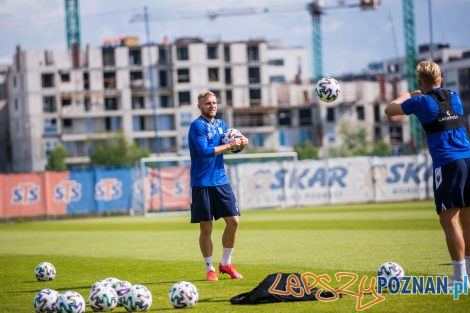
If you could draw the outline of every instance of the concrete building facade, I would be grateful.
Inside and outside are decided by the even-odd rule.
[[[310,80],[311,65],[308,51],[303,48],[284,48],[278,43],[256,40],[233,42],[206,42],[198,38],[181,38],[170,44],[141,45],[136,41],[123,40],[117,44],[65,53],[25,51],[18,47],[11,66],[5,73],[7,102],[0,99],[0,113],[10,122],[1,125],[9,131],[9,156],[0,156],[11,161],[11,172],[44,171],[50,151],[62,143],[70,153],[67,162],[71,168],[89,165],[89,155],[95,147],[121,129],[126,137],[153,154],[167,156],[188,154],[187,134],[190,123],[199,116],[196,97],[201,91],[209,89],[216,93],[219,103],[219,114],[229,125],[242,131],[250,140],[250,147],[273,151],[291,151],[294,145],[307,141],[313,142],[320,150],[322,156],[328,156],[329,149],[343,144],[340,128],[345,122],[352,129],[365,131],[369,142],[385,141],[391,145],[395,154],[411,152],[407,147],[411,139],[408,119],[390,118],[384,115],[383,111],[388,102],[408,88],[404,76],[403,58],[372,63],[367,73],[338,77],[343,92],[334,103],[320,103],[314,93],[314,81]],[[446,87],[460,92],[469,125],[470,101],[470,49],[453,49],[441,47],[436,50],[437,61],[441,62]],[[426,58],[428,52],[423,50],[419,56],[420,60]]]
[[[187,135],[189,125],[199,114],[196,104],[199,92],[208,89],[215,92],[219,100],[219,116],[223,118],[233,127],[239,128],[252,141],[252,146],[276,149],[279,145],[292,146],[288,140],[279,135],[276,118],[279,108],[285,105],[295,108],[304,107],[308,109],[312,102],[312,90],[308,75],[310,64],[305,50],[272,47],[264,40],[236,42],[204,42],[197,38],[184,38],[167,45],[127,45],[124,41],[117,45],[94,48],[87,47],[85,51],[64,53],[24,51],[17,47],[8,81],[11,141],[22,143],[12,146],[13,172],[44,171],[49,152],[62,143],[70,153],[67,162],[70,166],[83,166],[89,163],[89,155],[94,147],[117,131],[122,130],[126,137],[152,153],[160,155],[188,154]],[[314,136],[313,125],[305,125],[308,139]]]

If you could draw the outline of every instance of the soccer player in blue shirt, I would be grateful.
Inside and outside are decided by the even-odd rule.
[[[198,94],[198,107],[202,115],[191,123],[188,136],[191,161],[190,173],[192,194],[191,203],[191,223],[200,223],[199,243],[206,267],[207,281],[214,281],[219,280],[212,262],[213,246],[211,236],[213,225],[213,219],[224,218],[226,225],[222,238],[223,252],[222,259],[219,265],[219,272],[229,274],[233,280],[242,278],[241,274],[237,272],[231,262],[231,257],[235,244],[240,215],[236,200],[224,168],[223,152],[238,148],[243,149],[248,143],[247,137],[235,138],[229,143],[221,144],[222,134],[227,130],[227,126],[223,120],[215,118],[217,111],[217,100],[215,94],[209,90]]]
[[[401,94],[398,98],[389,103],[385,110],[386,114],[390,116],[415,114],[426,132],[429,151],[433,162],[433,186],[436,209],[446,238],[447,245],[453,264],[453,276],[450,285],[455,281],[463,281],[465,276],[470,273],[470,144],[466,129],[464,125],[462,104],[457,93],[441,88],[442,80],[440,67],[435,63],[428,61],[422,61],[417,65],[416,72],[420,89],[411,93],[406,92]]]

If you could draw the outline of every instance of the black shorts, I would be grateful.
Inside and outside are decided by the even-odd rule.
[[[197,223],[201,221],[209,221],[216,220],[222,217],[236,216],[240,215],[235,196],[229,183],[221,186],[195,187],[197,186],[192,187],[191,196],[191,223]]]
[[[433,174],[433,186],[436,209],[438,214],[446,209],[470,207],[470,158],[465,159],[460,159],[434,169]]]

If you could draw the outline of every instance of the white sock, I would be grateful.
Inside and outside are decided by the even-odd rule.
[[[221,263],[224,267],[225,266],[229,264],[231,264],[231,256],[234,249],[235,248],[223,248],[223,253],[221,261]]]
[[[215,271],[215,269],[212,263],[212,256],[208,257],[204,257],[204,261],[206,268],[206,272],[209,272],[211,270]]]
[[[458,281],[463,281],[464,276],[468,275],[467,274],[466,269],[466,264],[465,260],[454,260],[452,261],[453,265],[453,271],[454,275],[453,278]]]
[[[470,256],[465,256],[465,263],[467,275],[469,275],[470,273]]]

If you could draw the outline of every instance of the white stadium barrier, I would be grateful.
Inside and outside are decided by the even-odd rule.
[[[225,155],[226,169],[241,210],[274,207],[288,207],[354,203],[417,200],[432,198],[432,165],[430,157],[426,154],[394,157],[356,157],[298,161],[296,152],[283,153],[237,154]],[[142,203],[135,205],[133,213],[163,212],[188,210],[190,205],[189,170],[189,156],[175,157],[145,158],[141,160],[140,176],[145,178],[144,193],[140,187]]]

